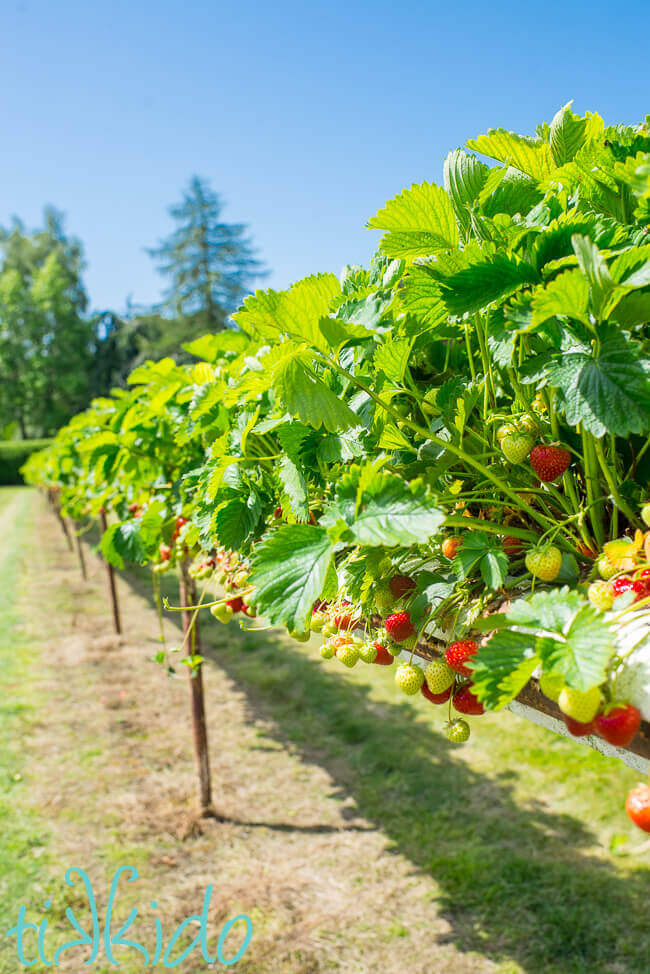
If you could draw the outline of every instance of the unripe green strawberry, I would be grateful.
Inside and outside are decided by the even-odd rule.
[[[503,440],[506,436],[513,435],[517,433],[517,427],[512,423],[506,423],[498,427],[496,434],[497,441],[501,444]]]
[[[540,678],[539,683],[540,691],[548,698],[556,702],[565,684],[564,678],[560,676],[544,674]]]
[[[231,620],[234,614],[233,608],[229,605],[221,603],[210,608],[211,614],[219,621],[225,624]]]
[[[395,683],[402,691],[408,695],[413,695],[418,693],[424,681],[424,673],[420,667],[406,662],[398,667],[395,674]]]
[[[318,633],[322,632],[326,622],[326,617],[324,613],[320,611],[314,611],[311,618],[310,625],[312,631]]]
[[[599,556],[596,562],[597,569],[602,579],[607,580],[611,579],[617,572],[617,568],[613,565],[604,553]]]
[[[289,636],[296,641],[301,642],[307,642],[309,639],[311,634],[309,630],[306,632],[289,631]]]
[[[358,650],[360,658],[364,663],[370,664],[374,662],[377,656],[378,651],[373,641],[369,640],[362,643]]]
[[[382,582],[375,587],[374,596],[375,605],[379,614],[383,615],[391,610],[395,602],[395,599],[390,590],[387,582]]]
[[[416,648],[418,640],[418,636],[416,632],[414,634],[401,642],[400,647],[402,649],[410,651]]]
[[[355,666],[359,659],[359,651],[356,646],[352,645],[350,642],[339,646],[336,650],[335,654],[338,660],[347,667],[350,668]]]
[[[470,738],[470,727],[467,721],[461,718],[450,721],[444,725],[443,730],[447,739],[454,743],[464,743]]]
[[[641,511],[641,515],[642,519],[647,527],[650,528],[650,502],[643,505]]]
[[[325,622],[321,629],[321,633],[325,639],[334,636],[338,631],[337,627],[331,623]]]
[[[516,433],[505,436],[501,442],[501,448],[507,460],[513,464],[521,464],[528,456],[534,444],[534,440],[529,434],[516,432]]]
[[[612,607],[615,596],[610,584],[604,580],[600,579],[593,582],[588,589],[588,597],[590,602],[597,608],[606,611]]]
[[[518,432],[526,433],[534,436],[538,434],[539,430],[538,424],[533,417],[527,414],[519,418],[516,423]]]
[[[543,581],[550,582],[554,580],[559,573],[562,562],[562,555],[560,550],[553,545],[546,545],[542,547],[530,550],[525,557],[525,563],[526,567],[531,574]]]
[[[241,569],[236,572],[233,578],[233,582],[236,587],[245,587],[248,581],[249,577],[249,573],[246,569]]]
[[[402,650],[402,645],[391,642],[387,642],[386,647],[388,651],[393,657],[397,657],[401,654]]]
[[[331,643],[325,641],[320,648],[320,656],[324,659],[331,659],[335,654],[335,650]]]
[[[167,560],[153,566],[152,571],[157,575],[165,573],[170,570],[171,566],[171,561]]]
[[[428,663],[424,671],[425,680],[430,690],[436,694],[442,693],[450,687],[454,681],[456,674],[454,671],[444,659],[435,659]]]
[[[594,719],[601,705],[602,699],[600,690],[597,686],[584,692],[565,686],[558,697],[558,705],[561,711],[569,717],[583,724],[588,724]]]

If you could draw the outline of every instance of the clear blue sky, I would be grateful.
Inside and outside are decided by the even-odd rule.
[[[142,303],[157,301],[162,284],[144,250],[171,229],[166,211],[193,172],[205,176],[227,201],[226,219],[247,222],[262,256],[273,271],[267,285],[282,287],[318,269],[338,271],[345,262],[367,263],[378,235],[363,228],[366,220],[403,186],[426,179],[441,181],[443,156],[466,139],[499,124],[526,133],[573,97],[576,110],[597,109],[607,121],[639,122],[650,109],[649,47],[650,3],[646,0],[562,0],[537,4],[480,0],[412,3],[346,0],[259,3],[186,0],[112,0],[111,4],[74,0],[4,0],[0,22],[0,225],[15,213],[33,226],[48,201],[66,212],[68,229],[84,241],[88,263],[87,284],[93,307],[123,309],[127,295]]]

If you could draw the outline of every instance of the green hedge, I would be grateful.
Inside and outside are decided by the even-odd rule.
[[[19,470],[32,453],[49,445],[52,441],[48,439],[0,441],[0,485],[16,485],[24,482]]]

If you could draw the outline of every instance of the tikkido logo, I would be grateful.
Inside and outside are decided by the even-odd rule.
[[[137,869],[127,865],[119,868],[113,876],[102,931],[94,893],[89,877],[83,869],[72,867],[66,871],[65,882],[67,886],[75,888],[74,874],[78,876],[84,885],[93,933],[87,933],[71,909],[66,907],[65,916],[79,937],[58,947],[51,959],[47,959],[46,936],[49,918],[45,917],[37,924],[26,921],[26,906],[20,905],[16,925],[6,932],[6,937],[16,936],[17,957],[20,963],[26,967],[34,966],[39,960],[45,966],[59,966],[59,960],[64,951],[81,947],[92,947],[92,953],[83,965],[91,965],[97,960],[102,942],[106,958],[111,965],[120,966],[113,953],[114,947],[125,947],[141,953],[144,967],[152,967],[160,963],[166,968],[177,968],[199,945],[204,962],[212,964],[216,961],[225,966],[232,966],[243,957],[251,942],[253,926],[249,916],[241,914],[228,921],[221,930],[214,957],[209,953],[207,925],[210,902],[214,886],[206,886],[201,914],[190,915],[178,925],[165,947],[161,920],[155,916],[155,951],[151,960],[149,951],[139,942],[124,938],[138,915],[137,907],[131,910],[125,922],[116,932],[112,933],[113,914],[119,881],[124,873],[130,873],[126,880],[129,884],[140,878]],[[226,941],[237,924],[244,924],[244,937],[236,953],[228,958],[224,957]],[[176,958],[172,959],[173,952],[186,929],[198,925],[199,931],[191,942]],[[45,900],[45,909],[50,910],[51,900]],[[25,942],[26,935],[31,932],[36,938],[29,936],[29,943]],[[155,899],[150,905],[157,910]],[[231,941],[239,938],[234,932]],[[28,952],[32,954],[31,960],[26,956]],[[39,956],[33,956],[35,949]]]

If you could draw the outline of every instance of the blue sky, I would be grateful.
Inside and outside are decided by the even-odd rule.
[[[280,288],[309,273],[369,261],[378,235],[363,228],[366,220],[403,186],[426,179],[440,181],[446,152],[493,125],[528,132],[573,97],[576,110],[597,109],[607,121],[639,122],[650,110],[648,46],[650,11],[648,0],[628,0],[624,3],[548,0],[543,5],[495,0],[407,4],[342,0],[273,3],[124,0],[103,4],[63,0],[4,0],[0,22],[0,225],[16,213],[30,226],[38,223],[43,204],[52,203],[67,213],[67,227],[84,241],[88,265],[86,280],[93,307],[123,309],[128,295],[139,304],[158,300],[162,283],[143,248],[155,244],[171,227],[166,211],[193,172],[205,176],[227,201],[226,220],[247,222],[262,257],[273,271],[266,284]]]

